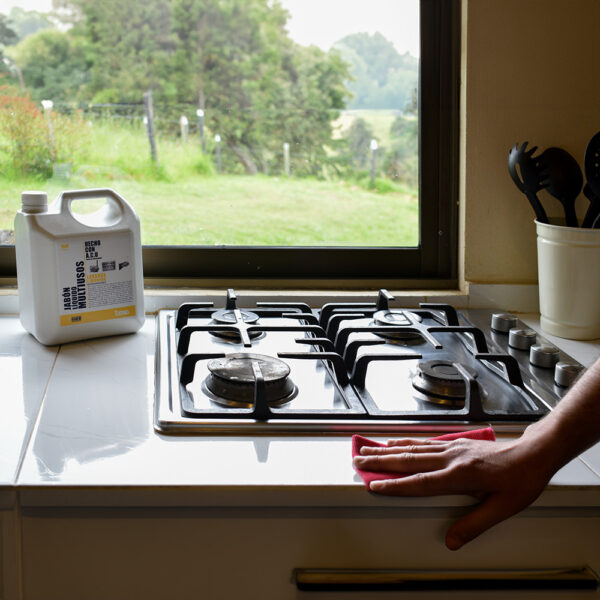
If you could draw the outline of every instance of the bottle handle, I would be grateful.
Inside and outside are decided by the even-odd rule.
[[[110,188],[94,188],[92,189],[70,190],[61,192],[57,199],[59,211],[62,213],[67,212],[73,216],[71,210],[71,204],[74,200],[87,199],[96,199],[105,198],[117,206],[120,211],[122,217],[127,210],[131,211],[133,210],[129,203],[115,191]]]

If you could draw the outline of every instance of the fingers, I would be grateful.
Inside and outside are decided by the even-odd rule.
[[[441,452],[447,448],[447,444],[435,444],[398,444],[391,446],[379,446],[375,447],[367,446],[363,446],[360,451],[360,455],[381,455],[407,453],[422,453]]]
[[[471,541],[493,526],[515,514],[521,510],[522,506],[516,506],[503,494],[490,494],[478,505],[466,515],[456,521],[449,529],[446,535],[446,546],[451,550],[457,550],[465,544]]]
[[[392,439],[387,441],[387,447],[395,447],[404,446],[419,447],[444,446],[448,444],[448,441],[441,440],[427,439],[422,439],[404,438],[402,439]]]
[[[354,464],[357,468],[370,471],[381,471],[412,474],[410,473],[425,472],[442,469],[446,466],[446,457],[442,454],[438,452],[429,453],[401,452],[396,451],[394,454],[385,454],[381,453],[365,456],[356,456],[354,459]]]
[[[435,471],[431,472],[417,472],[411,475],[396,479],[389,479],[370,482],[370,490],[377,493],[385,495],[393,495],[412,496],[416,497],[423,496],[430,496],[457,493],[451,479],[445,477],[443,471]]]

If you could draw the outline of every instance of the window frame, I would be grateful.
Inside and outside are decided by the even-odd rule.
[[[459,82],[460,63],[460,0],[420,0],[420,34],[421,46],[419,88],[419,242],[418,247],[353,247],[165,246],[143,246],[144,276],[159,281],[220,279],[243,280],[295,280],[394,281],[398,287],[424,287],[449,289],[457,287],[458,241]],[[0,277],[14,277],[16,273],[14,246],[0,248]]]

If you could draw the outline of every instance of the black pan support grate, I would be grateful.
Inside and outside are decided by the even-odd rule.
[[[385,290],[380,291],[377,301],[372,303],[329,303],[316,313],[305,303],[272,303],[260,302],[248,310],[259,317],[259,323],[246,323],[239,315],[234,291],[228,289],[225,310],[232,313],[231,324],[197,324],[198,320],[211,318],[216,310],[212,303],[187,303],[180,307],[175,316],[175,334],[179,380],[178,391],[183,415],[194,418],[247,419],[266,422],[272,419],[365,420],[406,420],[472,422],[507,421],[535,421],[548,411],[547,407],[526,389],[517,361],[510,355],[490,351],[484,333],[478,328],[462,325],[454,308],[445,304],[421,303],[418,309],[403,309],[407,326],[352,325],[352,321],[372,317],[377,311],[388,310],[393,297]],[[251,408],[223,407],[217,404],[200,408],[196,407],[187,387],[193,380],[198,362],[226,356],[223,352],[189,352],[191,337],[207,332],[224,332],[237,334],[243,347],[253,347],[252,334],[278,332],[299,333],[295,343],[311,347],[306,352],[277,352],[277,357],[284,360],[320,361],[343,404],[340,408],[314,409],[296,409],[292,406],[271,407],[266,399],[265,383],[258,364],[254,366],[254,402]],[[452,363],[466,383],[464,408],[439,408],[409,412],[381,410],[374,401],[365,385],[369,365],[379,361],[414,361],[422,358],[422,354],[395,349],[391,352],[377,352],[378,347],[388,344],[385,339],[350,339],[352,334],[407,333],[419,334],[434,350],[441,350],[443,345],[433,333],[455,334],[474,359],[501,378],[506,386],[521,398],[524,411],[485,411],[480,385],[474,376],[459,362]],[[270,325],[268,320],[276,317],[298,321],[297,325]],[[374,352],[364,351],[372,345]]]

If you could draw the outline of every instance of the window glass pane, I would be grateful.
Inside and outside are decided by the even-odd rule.
[[[11,243],[12,222],[22,189],[44,189],[51,199],[64,189],[112,187],[133,204],[141,219],[144,245],[417,247],[419,243],[418,136],[419,0],[59,0],[4,1],[0,10],[0,71],[0,243]]]

